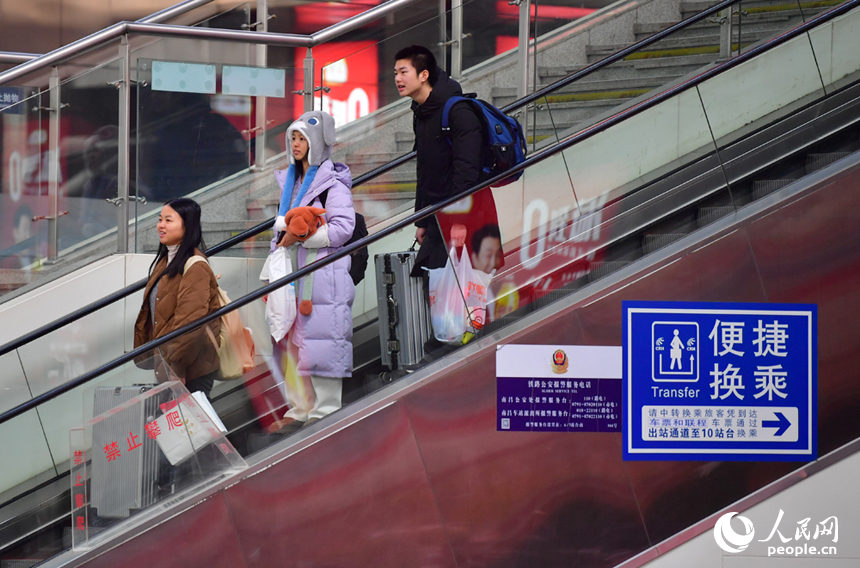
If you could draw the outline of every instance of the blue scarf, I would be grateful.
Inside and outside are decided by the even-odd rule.
[[[283,216],[292,208],[299,205],[309,189],[314,179],[319,166],[310,166],[307,171],[298,193],[294,199],[292,195],[295,187],[296,171],[295,165],[291,164],[288,169],[287,176],[281,199],[278,215]],[[311,301],[314,277],[314,273],[312,272],[303,278],[302,296],[300,300],[304,300]],[[306,263],[309,264],[315,261],[318,254],[318,249],[308,249],[306,257]],[[287,188],[290,188],[290,198],[285,200],[284,198],[287,194]]]
[[[294,164],[291,164],[288,169],[287,176],[284,187],[278,212],[279,216],[283,216],[292,208],[299,205],[311,186],[319,166],[310,166],[299,189],[298,193],[294,198],[293,195],[296,177],[296,169]],[[287,187],[289,191],[290,198],[286,200],[284,198],[287,194]]]

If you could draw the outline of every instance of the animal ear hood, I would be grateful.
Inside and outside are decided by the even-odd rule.
[[[332,155],[332,148],[336,140],[335,121],[330,115],[322,111],[310,111],[300,116],[288,129],[286,135],[286,147],[290,149],[292,141],[292,132],[299,131],[309,143],[308,160],[311,166],[319,166]],[[290,162],[295,164],[294,157],[290,151]]]

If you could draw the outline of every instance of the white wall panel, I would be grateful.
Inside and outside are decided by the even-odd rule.
[[[823,88],[809,40],[806,36],[802,35],[706,81],[698,87],[713,134],[720,146],[793,111],[797,106],[823,94]]]
[[[99,299],[124,286],[124,259],[120,254],[96,261],[80,270],[44,285],[29,293],[0,305],[0,343],[6,343]]]
[[[860,71],[860,21],[860,9],[856,9],[850,12],[814,29],[809,32],[811,42],[824,84],[828,91],[841,87],[846,78],[857,80],[853,75]]]
[[[614,196],[619,196],[662,175],[682,160],[686,162],[713,151],[713,142],[699,97],[695,90],[688,90],[564,151],[577,199],[581,202],[592,200],[612,191]],[[554,184],[562,188],[563,183],[560,179]]]
[[[10,489],[54,467],[36,411],[32,410],[12,420],[0,425],[0,453],[3,457],[0,461],[0,492]],[[68,430],[66,434],[68,439]]]

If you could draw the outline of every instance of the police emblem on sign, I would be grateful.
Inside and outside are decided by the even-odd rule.
[[[553,353],[552,368],[552,372],[556,374],[563,374],[567,372],[569,363],[568,357],[564,351],[559,349]]]

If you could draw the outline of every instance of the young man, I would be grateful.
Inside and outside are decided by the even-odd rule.
[[[445,104],[450,97],[463,95],[460,85],[438,67],[434,56],[426,47],[413,45],[400,50],[395,56],[395,83],[401,97],[412,97],[413,124],[417,165],[416,211],[469,189],[478,183],[481,177],[483,136],[481,122],[468,104],[456,104],[449,113],[450,132],[446,135],[442,130],[442,115]],[[449,229],[440,214],[441,229],[435,218],[429,218],[418,222],[415,237],[420,244],[413,276],[421,276],[424,272],[420,267],[435,268],[444,267],[447,261],[446,240],[451,237],[443,233]]]

